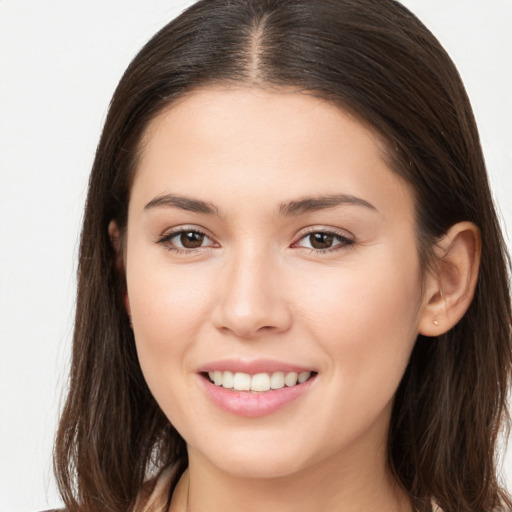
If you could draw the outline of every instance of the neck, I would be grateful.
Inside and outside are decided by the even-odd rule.
[[[247,512],[311,512],[321,510],[325,512],[360,512],[370,510],[377,510],[388,512],[411,512],[411,505],[403,490],[396,484],[386,466],[385,457],[380,456],[363,464],[361,460],[354,461],[347,457],[346,464],[340,465],[338,457],[332,457],[293,474],[275,478],[249,478],[225,472],[216,468],[191,449],[189,455],[190,464],[176,489],[170,512],[213,512],[231,510],[243,510]]]

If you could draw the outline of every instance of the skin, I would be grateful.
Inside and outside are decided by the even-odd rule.
[[[163,411],[187,442],[190,464],[173,497],[171,510],[313,511],[410,510],[409,502],[390,476],[386,464],[386,442],[392,402],[418,333],[433,328],[433,316],[443,312],[435,279],[423,285],[416,241],[412,190],[386,165],[380,139],[356,119],[325,101],[298,93],[244,88],[207,88],[192,93],[156,117],[147,129],[131,194],[124,260],[127,282],[127,307],[131,316],[141,367],[150,388]],[[318,373],[305,394],[276,412],[257,418],[241,417],[218,408],[204,392],[198,368],[227,357],[244,361],[274,359],[314,370]],[[327,208],[283,212],[291,202],[334,195],[352,196],[368,204],[346,202]],[[215,213],[191,211],[158,199],[168,194],[199,200],[211,206]],[[206,233],[198,247],[183,252],[179,229]],[[311,233],[335,233],[331,247],[313,251]]]

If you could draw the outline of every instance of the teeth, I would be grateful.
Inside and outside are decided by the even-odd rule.
[[[268,374],[264,373],[260,373],[253,376],[251,380],[251,391],[257,391],[261,392],[270,390],[270,378]]]
[[[291,372],[285,375],[284,381],[285,385],[289,387],[296,385],[297,381],[298,374],[295,372]]]
[[[280,389],[284,387],[284,373],[282,372],[275,372],[271,375],[270,380],[270,388],[273,389]]]
[[[223,374],[223,378],[222,387],[230,389],[234,387],[234,378],[233,373],[228,371],[224,371]]]
[[[237,391],[248,391],[263,392],[271,390],[280,389],[286,386],[289,387],[306,382],[311,377],[311,372],[306,371],[301,373],[293,372],[283,373],[285,372],[261,373],[253,375],[241,372],[233,373],[229,371],[214,371],[208,373],[210,380],[217,386],[221,386],[228,389],[233,389]]]
[[[309,378],[311,374],[310,372],[303,372],[298,375],[298,381],[299,383],[303,383],[307,381]]]
[[[249,391],[251,388],[251,375],[244,373],[238,372],[234,374],[233,383],[233,389],[240,391]]]
[[[213,382],[218,386],[222,385],[223,379],[223,377],[222,372],[218,371],[214,371]]]

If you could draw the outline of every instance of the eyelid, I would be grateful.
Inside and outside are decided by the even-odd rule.
[[[214,247],[218,247],[219,245],[214,236],[210,234],[208,230],[196,225],[179,225],[166,230],[156,238],[156,243],[166,246],[170,250],[174,250],[177,252],[194,252],[200,249],[208,249]],[[169,243],[174,237],[187,232],[194,232],[202,235],[209,239],[212,243],[211,245],[204,246],[192,249],[193,248],[186,248],[173,245]]]
[[[319,253],[327,253],[352,246],[356,241],[353,234],[345,230],[328,226],[323,226],[315,225],[303,229],[296,235],[295,240],[290,246],[293,247],[307,250]],[[299,242],[306,238],[306,237],[316,233],[332,235],[343,241],[345,243],[340,243],[332,247],[325,249],[320,249],[304,247],[299,245]]]
[[[295,237],[296,241],[310,234],[317,233],[321,233],[332,234],[340,237],[349,240],[355,241],[355,236],[350,232],[345,229],[338,228],[330,226],[322,225],[314,225],[306,227],[300,230]]]
[[[349,232],[343,229],[326,226],[315,225],[304,228],[297,233],[291,247],[298,248],[319,253],[329,253],[355,244],[355,237]],[[196,252],[201,249],[208,249],[221,246],[209,231],[197,225],[180,225],[168,229],[161,235],[157,237],[156,243],[164,246],[176,252]],[[209,245],[192,248],[181,247],[170,243],[173,238],[185,232],[193,232],[204,236],[211,242]],[[304,247],[298,244],[308,236],[316,233],[320,233],[334,236],[338,239],[338,243],[332,247],[322,249],[318,249],[311,247]]]

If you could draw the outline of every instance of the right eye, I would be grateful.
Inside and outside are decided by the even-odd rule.
[[[217,244],[212,240],[203,232],[196,229],[179,229],[165,235],[157,241],[169,250],[179,252],[185,252],[208,247],[215,247]]]

